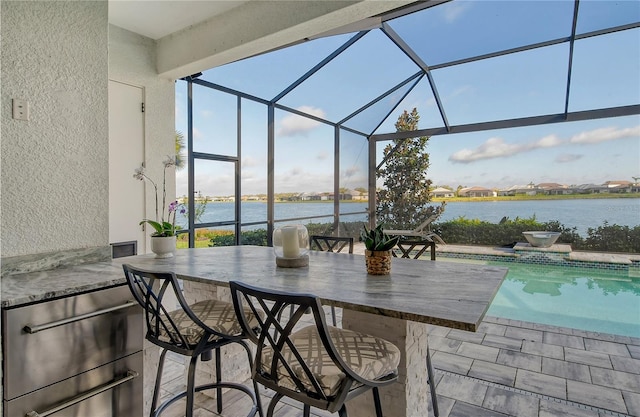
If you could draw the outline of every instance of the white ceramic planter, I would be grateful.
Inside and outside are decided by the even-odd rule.
[[[552,246],[556,241],[559,237],[561,233],[559,232],[535,231],[524,231],[523,234],[531,246],[536,247],[546,248]]]
[[[160,237],[155,237],[151,236],[151,248],[152,252],[156,254],[156,258],[166,258],[173,257],[176,249],[176,236]]]

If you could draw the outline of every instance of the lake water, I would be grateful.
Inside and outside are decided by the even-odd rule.
[[[587,229],[602,226],[605,220],[611,225],[615,224],[632,227],[640,224],[640,198],[618,198],[614,199],[543,200],[515,201],[471,202],[448,202],[445,211],[439,221],[447,221],[462,217],[497,223],[505,216],[511,219],[535,217],[540,223],[555,220],[568,227],[576,227],[579,234],[583,237],[587,236]],[[317,223],[330,222],[333,206],[332,202],[311,202],[307,203],[275,203],[275,219],[286,219],[317,216],[328,216],[299,222],[304,223],[312,222]],[[209,203],[201,219],[202,223],[232,220],[234,215],[234,203]],[[241,207],[242,213],[242,223],[265,222],[267,213],[267,204],[262,202],[243,202]],[[343,203],[340,208],[342,213],[361,212],[367,210],[367,203]],[[355,215],[341,216],[341,220],[346,222],[361,221],[366,222],[367,214],[362,213]],[[186,225],[186,219],[177,218],[177,223]],[[265,228],[264,224],[251,228]]]

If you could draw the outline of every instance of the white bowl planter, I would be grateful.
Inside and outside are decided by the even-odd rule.
[[[151,236],[151,248],[152,252],[156,254],[156,258],[166,258],[173,257],[176,250],[176,236],[160,237]]]
[[[536,247],[549,247],[553,245],[559,237],[561,233],[559,232],[535,231],[527,231],[522,233],[531,246]]]

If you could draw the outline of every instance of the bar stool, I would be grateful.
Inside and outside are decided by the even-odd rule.
[[[257,346],[252,378],[275,392],[267,411],[267,417],[272,417],[277,404],[284,396],[304,403],[303,416],[309,417],[311,407],[338,413],[340,417],[347,417],[346,401],[371,390],[373,394],[375,413],[376,417],[383,417],[378,388],[394,383],[397,379],[400,351],[395,345],[383,339],[354,331],[327,326],[320,299],[313,295],[266,290],[231,280],[230,285],[233,303],[241,325],[250,339]],[[254,312],[254,316],[261,311],[265,316],[256,318],[260,323],[258,332],[246,318],[246,308]],[[294,305],[294,314],[288,319],[282,320],[282,310]],[[300,321],[310,311],[316,323],[305,326]]]
[[[221,361],[220,348],[231,343],[236,343],[242,346],[247,353],[250,367],[253,368],[253,357],[237,318],[232,303],[216,300],[207,300],[188,305],[181,291],[176,275],[171,272],[161,272],[141,270],[124,263],[123,267],[127,283],[134,297],[144,310],[147,328],[146,339],[162,349],[155,384],[150,416],[157,417],[172,404],[186,396],[186,417],[193,417],[194,397],[196,392],[211,389],[216,389],[217,406],[219,414],[222,410],[222,388],[239,390],[250,397],[252,401],[252,407],[246,417],[251,417],[262,413],[257,382],[253,382],[253,391],[241,384],[221,381]],[[168,350],[191,358],[187,375],[187,387],[185,391],[170,398],[158,406],[158,400],[165,357]],[[216,353],[216,383],[195,386],[195,374],[198,357],[203,361],[212,359],[212,350]],[[175,295],[181,308],[173,311],[162,303],[165,298],[170,299]],[[250,327],[258,327],[258,321],[252,311],[245,310],[245,320]]]

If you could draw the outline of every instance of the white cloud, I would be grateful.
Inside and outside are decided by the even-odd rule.
[[[200,112],[201,116],[205,118],[209,118],[213,116],[213,111],[209,110],[201,110]]]
[[[322,161],[326,160],[330,157],[329,156],[327,152],[320,152],[316,155],[316,159]]]
[[[474,88],[470,85],[462,85],[454,90],[450,96],[453,97],[454,97],[466,94],[468,92],[474,91],[473,90]]]
[[[306,171],[299,167],[295,167],[279,175],[276,175],[275,184],[276,192],[301,192],[305,191],[310,192],[316,191],[321,192],[333,190],[333,177],[332,172],[326,174],[322,174]]]
[[[467,9],[469,5],[462,2],[451,2],[441,9],[444,11],[444,17],[447,22],[451,23],[457,20]]]
[[[553,147],[560,146],[563,142],[560,138],[553,134],[544,137],[530,145],[532,149],[543,148],[548,148]]]
[[[290,115],[283,117],[278,128],[277,133],[280,136],[293,136],[300,134],[305,136],[310,131],[316,128],[320,123],[312,119],[300,116],[296,114],[290,114]],[[301,106],[296,110],[321,118],[325,118],[325,112],[321,109],[316,108],[309,106]]]
[[[603,128],[582,132],[572,136],[569,140],[564,140],[554,134],[549,135],[527,143],[515,144],[508,144],[504,139],[495,137],[490,138],[474,149],[463,149],[454,153],[449,157],[449,161],[456,163],[469,163],[481,160],[496,158],[507,157],[521,153],[528,152],[539,149],[559,147],[563,145],[580,144],[591,144],[633,137],[640,136],[640,126],[630,128],[618,129],[614,127]],[[565,155],[561,155],[555,160],[558,162],[569,162],[578,158],[569,159],[578,155]]]
[[[480,160],[496,158],[510,156],[525,151],[525,145],[515,144],[508,144],[501,138],[494,137],[487,140],[487,141],[475,149],[463,149],[453,154],[449,157],[449,161],[456,163],[468,163]]]
[[[353,167],[345,170],[343,175],[344,175],[345,178],[350,178],[360,173],[360,169],[357,167]]]
[[[560,154],[555,158],[555,162],[560,163],[567,163],[575,161],[580,159],[584,156],[583,155],[577,154]]]
[[[630,127],[632,128],[618,129],[615,127],[607,127],[579,133],[579,134],[572,136],[569,140],[570,143],[577,144],[591,144],[614,140],[640,136],[640,126]]]
[[[252,167],[258,166],[259,164],[258,160],[254,157],[250,156],[243,156],[242,159],[242,166],[243,168]]]
[[[193,138],[197,140],[205,138],[201,131],[197,128],[194,127],[193,130]]]

